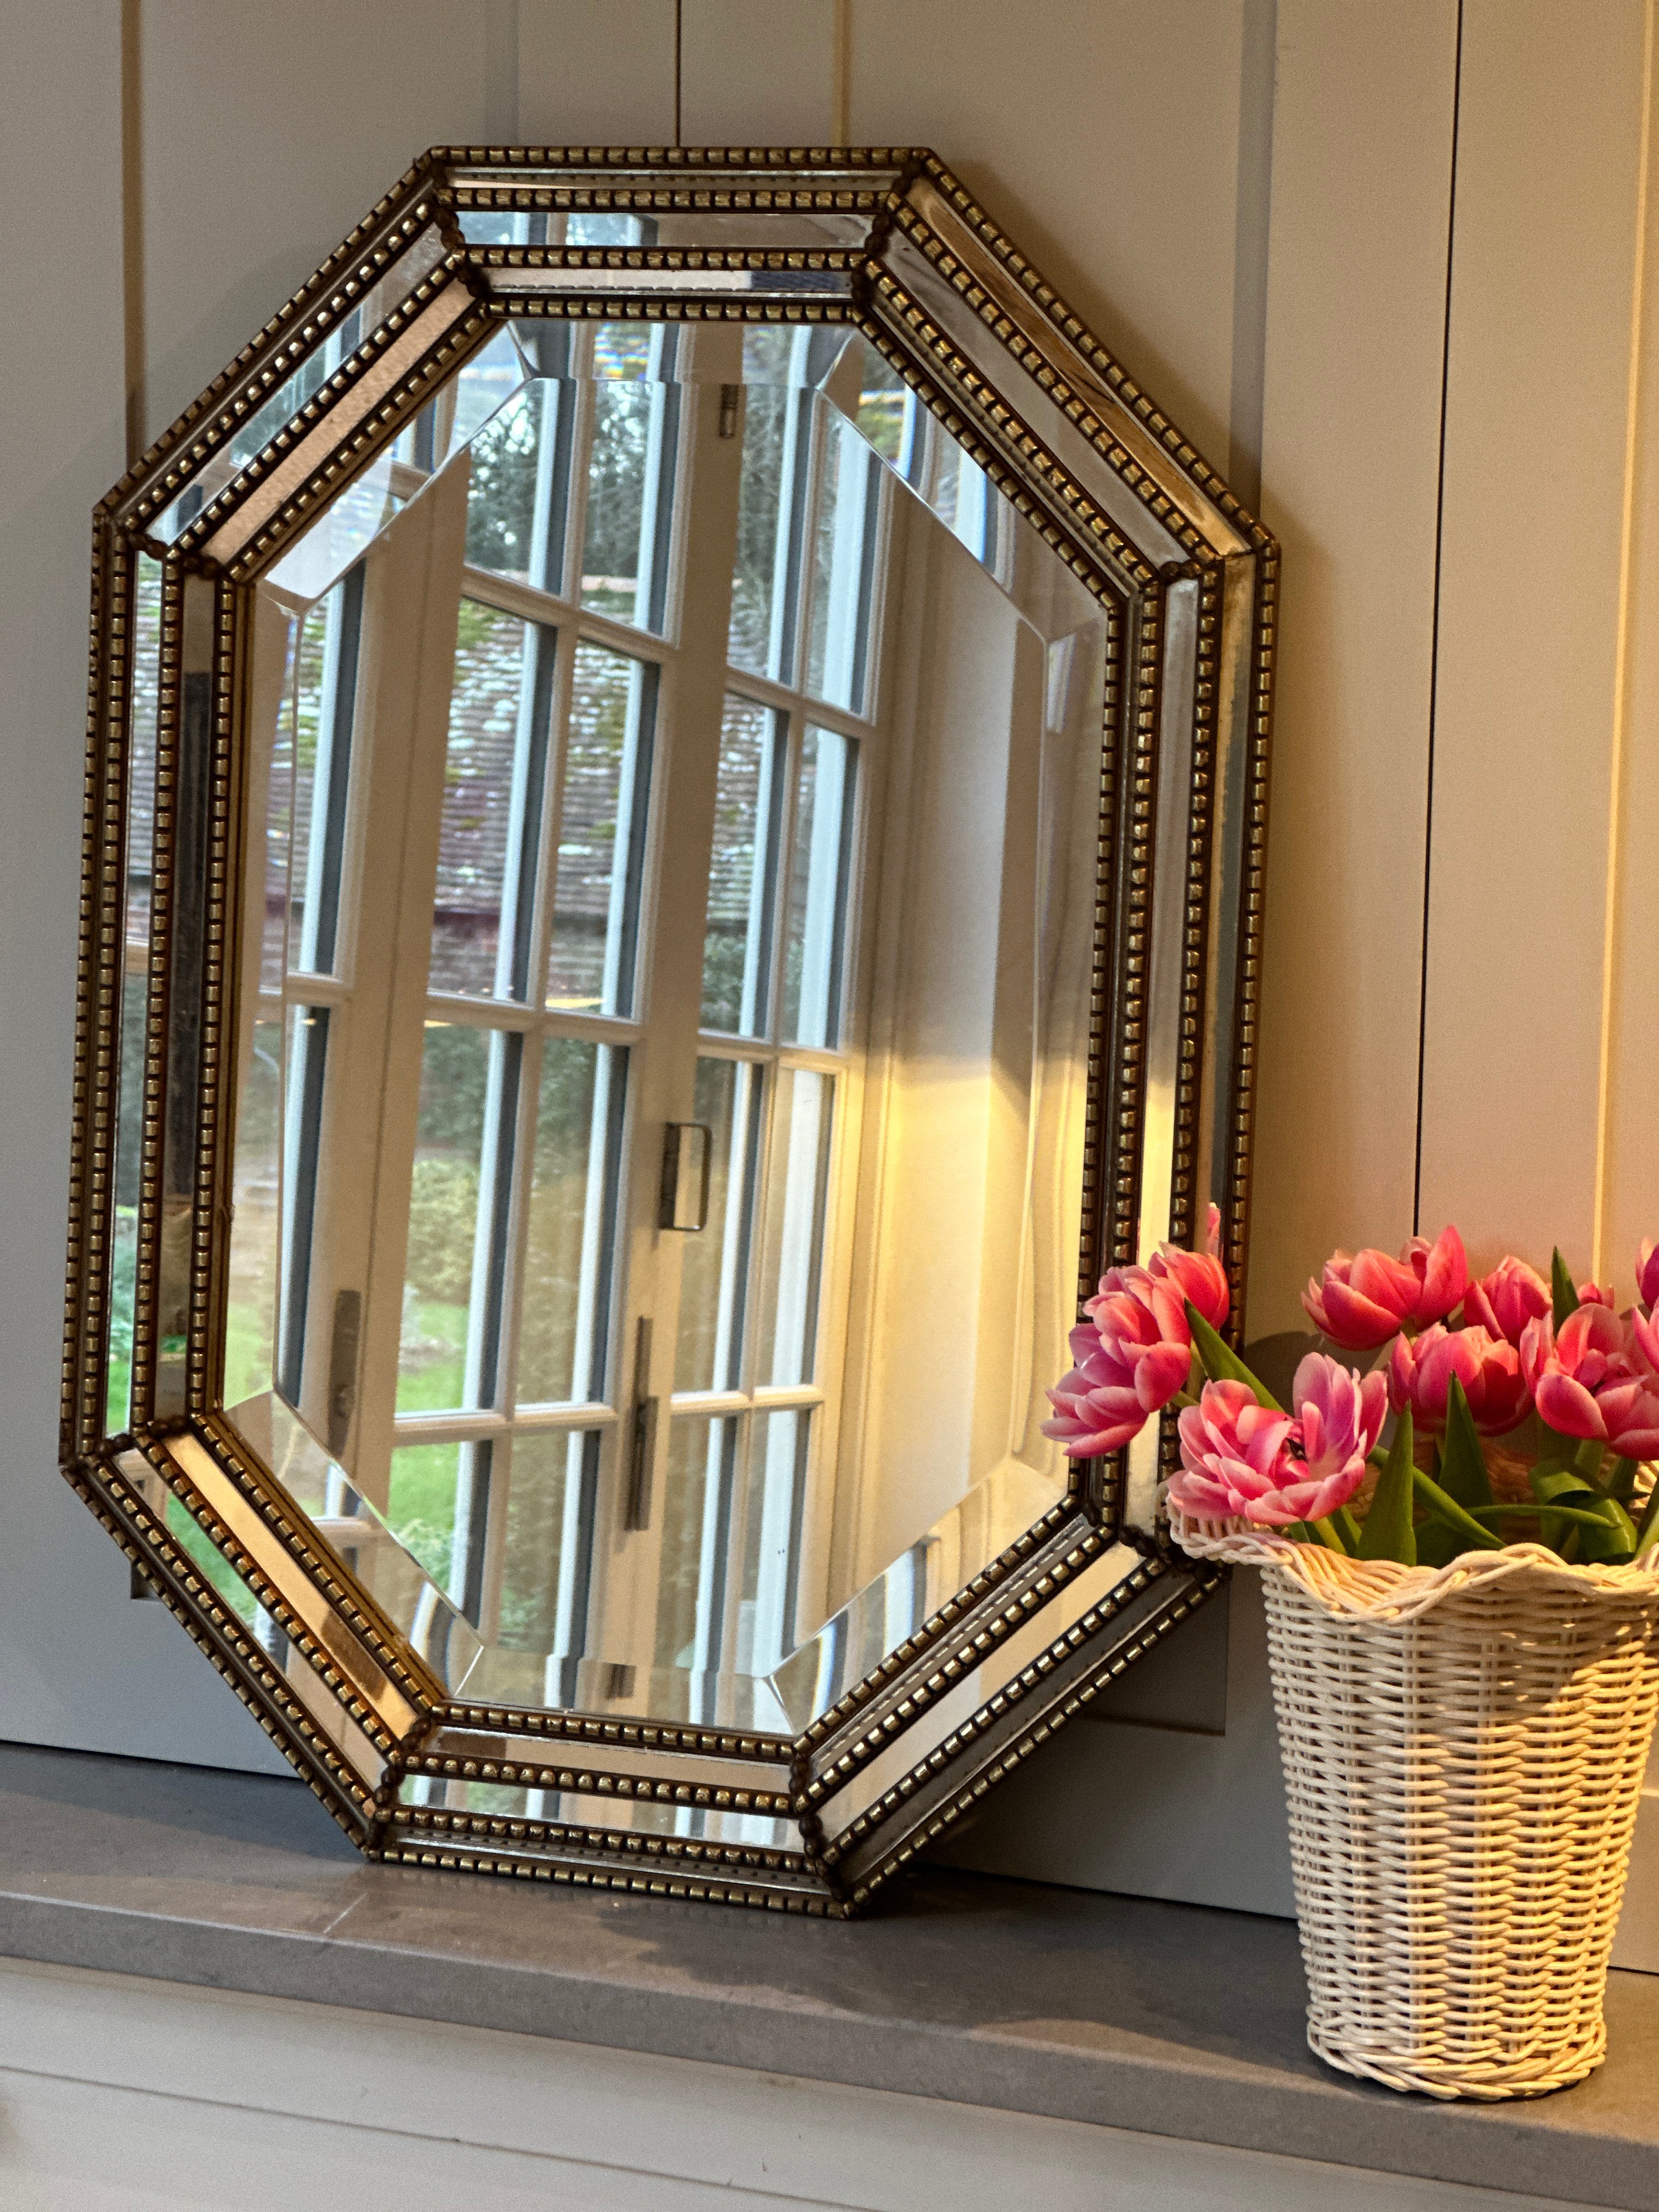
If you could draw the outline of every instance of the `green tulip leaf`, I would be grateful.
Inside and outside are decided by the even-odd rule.
[[[1358,1556],[1363,1559],[1395,1560],[1407,1566],[1418,1564],[1418,1547],[1413,1522],[1414,1439],[1412,1413],[1408,1406],[1400,1415],[1393,1445],[1380,1476],[1362,1529]]]
[[[1554,1326],[1558,1333],[1571,1315],[1577,1310],[1580,1302],[1571,1275],[1558,1247],[1553,1249],[1552,1260],[1552,1293]]]
[[[1473,1509],[1471,1516],[1484,1522],[1498,1522],[1510,1518],[1540,1517],[1547,1522],[1558,1521],[1604,1528],[1609,1526],[1605,1508],[1610,1501],[1596,1498],[1594,1493],[1581,1492],[1547,1507],[1531,1501],[1501,1501],[1491,1506]]]
[[[1419,1469],[1413,1469],[1413,1486],[1417,1495],[1433,1517],[1455,1532],[1462,1539],[1456,1550],[1502,1548],[1501,1540],[1446,1490]],[[1422,1552],[1419,1536],[1419,1559]]]
[[[1626,1457],[1617,1457],[1606,1483],[1607,1494],[1628,1510],[1632,1499],[1638,1462]]]
[[[1560,1467],[1542,1461],[1529,1471],[1528,1480],[1535,1498],[1541,1506],[1558,1503],[1598,1515],[1602,1494],[1587,1484],[1583,1474],[1575,1466]],[[1573,1527],[1572,1519],[1564,1513],[1548,1513],[1540,1520],[1540,1540],[1559,1553]]]
[[[1635,1526],[1621,1504],[1609,1497],[1599,1499],[1596,1516],[1600,1527],[1578,1524],[1579,1559],[1615,1565],[1629,1560],[1638,1550],[1638,1538]]]
[[[1188,1300],[1185,1302],[1186,1315],[1194,1347],[1207,1374],[1212,1380],[1231,1379],[1245,1383],[1263,1407],[1281,1413],[1284,1410],[1266,1387]]]
[[[1462,1505],[1468,1507],[1487,1505],[1492,1502],[1492,1493],[1481,1449],[1460,1377],[1454,1375],[1449,1384],[1445,1433],[1437,1478],[1443,1490]]]

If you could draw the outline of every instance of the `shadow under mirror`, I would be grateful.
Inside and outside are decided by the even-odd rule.
[[[454,1697],[798,1735],[1066,1496],[1067,1466],[1039,1427],[1078,1300],[1108,636],[1103,605],[866,342],[841,325],[544,321],[506,326],[258,584],[250,676],[233,1197],[222,1395],[231,1419]],[[732,1840],[769,1848],[787,1824],[733,1816]],[[414,1802],[443,1805],[444,1783],[413,1778]],[[111,1424],[125,1384],[112,1335]],[[1134,1563],[1109,1549],[1102,1586]]]

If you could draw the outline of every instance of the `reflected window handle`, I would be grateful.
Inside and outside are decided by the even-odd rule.
[[[695,1234],[706,1229],[709,1212],[712,1169],[712,1127],[696,1122],[670,1122],[665,1125],[661,1176],[659,1224],[661,1229]]]
[[[653,1328],[651,1319],[641,1316],[637,1322],[633,1407],[631,1410],[623,1523],[625,1531],[633,1532],[647,1528],[650,1522],[652,1466],[654,1459],[658,1401],[649,1392]]]

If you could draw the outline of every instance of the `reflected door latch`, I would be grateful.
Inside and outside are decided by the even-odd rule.
[[[627,1532],[647,1528],[650,1520],[652,1478],[658,1402],[649,1391],[653,1323],[642,1316],[637,1322],[633,1407],[631,1410],[626,1492],[623,1503],[623,1526]]]
[[[712,1129],[707,1125],[693,1122],[665,1124],[661,1176],[659,1227],[693,1234],[706,1229],[709,1212],[712,1161]]]

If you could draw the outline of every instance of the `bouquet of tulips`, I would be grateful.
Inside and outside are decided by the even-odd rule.
[[[1514,1256],[1474,1281],[1456,1228],[1407,1243],[1396,1261],[1376,1249],[1334,1253],[1302,1301],[1322,1336],[1352,1360],[1311,1350],[1297,1366],[1288,1407],[1282,1407],[1221,1337],[1230,1304],[1212,1206],[1205,1253],[1163,1247],[1146,1266],[1112,1268],[1071,1338],[1074,1367],[1048,1395],[1055,1412],[1043,1431],[1080,1459],[1116,1451],[1165,1405],[1178,1405],[1182,1468],[1168,1484],[1170,1509],[1200,1524],[1242,1521],[1360,1558],[1440,1566],[1464,1552],[1539,1540],[1565,1559],[1613,1565],[1644,1557],[1659,1540],[1659,1488],[1644,1463],[1659,1457],[1659,1252],[1650,1239],[1637,1255],[1637,1304],[1621,1315],[1610,1289],[1574,1282],[1558,1249],[1550,1283]]]

